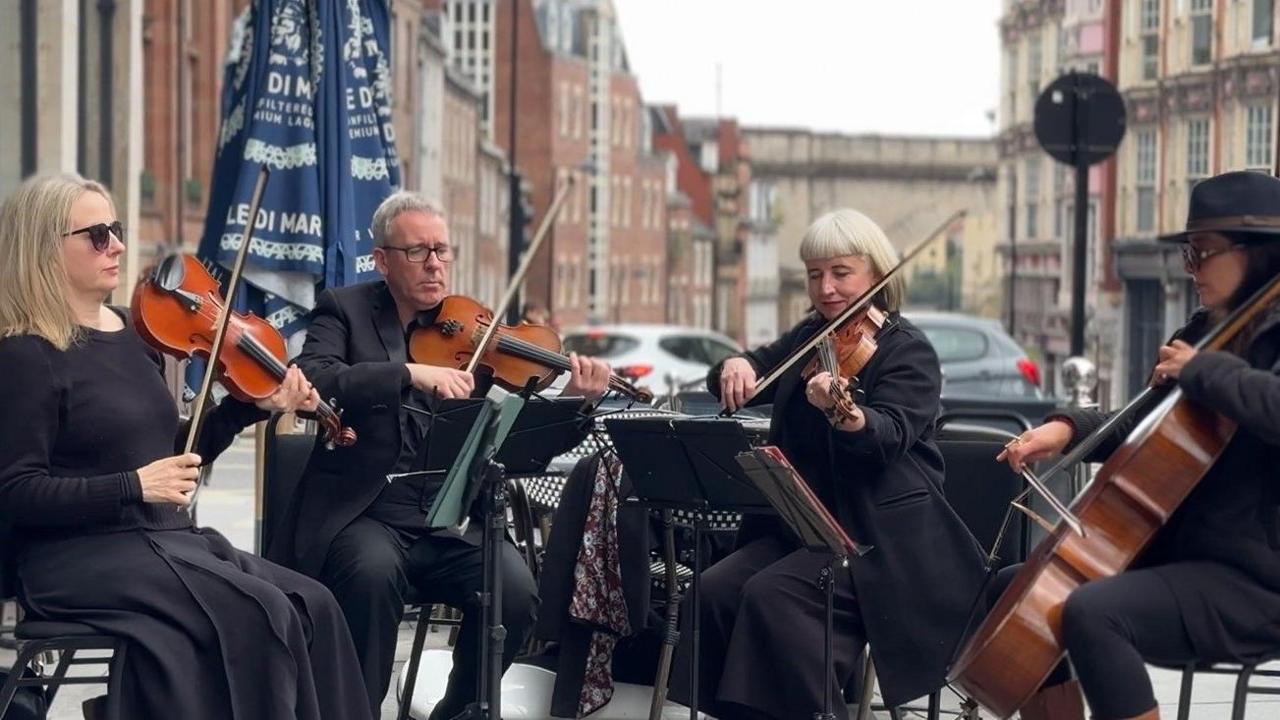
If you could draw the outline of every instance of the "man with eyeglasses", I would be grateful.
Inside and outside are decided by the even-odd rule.
[[[426,513],[443,478],[412,476],[388,482],[388,476],[410,472],[428,430],[427,416],[404,407],[426,409],[430,398],[464,398],[477,391],[476,377],[458,369],[417,364],[407,356],[408,339],[417,327],[435,324],[442,300],[449,294],[449,270],[456,256],[442,209],[416,193],[399,192],[386,199],[373,215],[374,261],[384,280],[323,291],[313,311],[304,346],[296,361],[324,398],[337,398],[346,422],[361,434],[355,446],[330,450],[316,447],[286,516],[268,542],[267,556],[324,582],[338,599],[351,629],[374,716],[378,716],[391,679],[398,629],[410,584],[423,600],[461,608],[464,614],[446,694],[431,713],[431,720],[449,720],[476,698],[481,627],[477,595],[482,588],[481,527],[473,522],[465,534],[426,528]],[[533,624],[538,595],[533,577],[513,545],[501,547],[502,621],[507,630],[503,669],[510,665]],[[595,401],[605,393],[610,369],[601,361],[571,355],[572,376],[563,393]]]

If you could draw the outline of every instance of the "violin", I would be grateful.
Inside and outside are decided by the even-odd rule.
[[[131,308],[134,324],[142,338],[159,351],[183,360],[197,354],[208,359],[224,302],[217,282],[204,266],[191,255],[172,255],[160,262],[147,279],[135,288]],[[288,369],[285,341],[279,332],[266,321],[254,315],[232,312],[230,317],[225,344],[218,360],[221,382],[231,395],[242,401],[253,402],[267,398],[278,389]],[[355,431],[341,424],[341,411],[323,400],[315,410],[324,429],[326,445],[346,447],[355,444],[357,437]]]
[[[562,352],[561,340],[555,331],[547,326],[523,322],[516,326],[498,324],[477,363],[491,372],[495,383],[510,391],[518,391],[530,386],[536,391],[547,388],[559,373],[571,370],[570,360]],[[471,365],[478,346],[494,321],[494,313],[477,301],[466,296],[452,295],[442,301],[437,319],[433,324],[416,328],[410,338],[408,350],[413,363],[466,369]],[[636,387],[622,377],[611,373],[608,383],[610,388],[640,402],[649,403],[654,397],[649,390]]]
[[[858,381],[857,377],[878,349],[875,339],[886,320],[886,315],[871,303],[863,310],[826,335],[817,346],[817,352],[801,372],[806,381],[821,371],[830,372],[832,379],[829,393],[835,400],[834,413],[843,421],[856,419],[856,411],[850,391],[856,390]],[[841,377],[849,380],[849,386],[843,391],[838,388],[838,381]]]

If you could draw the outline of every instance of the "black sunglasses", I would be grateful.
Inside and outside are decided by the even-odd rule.
[[[79,234],[88,234],[93,248],[100,253],[106,251],[110,245],[111,235],[113,235],[123,244],[125,240],[123,224],[119,221],[115,221],[109,224],[100,223],[64,233],[63,237]]]
[[[1187,272],[1197,272],[1207,260],[1218,255],[1246,248],[1241,244],[1235,244],[1215,249],[1202,249],[1196,248],[1188,243],[1182,246],[1182,255],[1184,263],[1184,267]]]

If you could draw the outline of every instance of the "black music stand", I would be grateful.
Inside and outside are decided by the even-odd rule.
[[[482,498],[484,579],[480,602],[488,642],[481,645],[478,697],[454,720],[471,719],[496,720],[501,717],[502,655],[507,632],[501,622],[501,577],[498,573],[500,546],[506,536],[507,495],[504,482],[507,476],[543,473],[552,458],[574,447],[580,441],[583,424],[591,421],[582,414],[583,398],[563,397],[550,400],[511,395],[495,387],[486,398],[447,399],[434,402],[430,410],[404,405],[407,410],[430,416],[429,432],[413,465],[417,473],[429,475],[449,474],[434,498],[426,519],[428,527],[451,527],[465,522],[477,498]],[[499,403],[520,402],[515,418],[500,417]]]
[[[498,553],[506,533],[506,498],[503,466],[494,459],[524,405],[524,399],[494,386],[483,399],[465,401],[475,409],[468,431],[459,444],[452,444],[456,438],[446,433],[437,436],[435,431],[461,426],[464,419],[459,415],[451,421],[438,414],[433,417],[432,431],[425,444],[453,457],[448,470],[427,470],[423,473],[448,473],[428,510],[426,526],[436,528],[460,526],[468,519],[474,501],[483,494],[481,513],[485,531],[482,537],[483,583],[479,599],[482,616],[481,626],[486,628],[488,643],[481,643],[479,689],[476,701],[468,705],[456,719],[496,720],[501,717],[501,698],[502,652],[507,631],[501,622],[501,577],[498,571]],[[420,452],[429,455],[430,448]]]
[[[580,443],[582,434],[590,424],[590,418],[582,413],[584,399],[580,397],[561,397],[549,399],[534,396],[528,398],[498,451],[496,461],[503,465],[508,476],[543,474],[552,459],[571,450]],[[408,409],[431,417],[431,428],[415,465],[424,471],[437,473],[447,471],[455,463],[463,441],[479,414],[482,400],[468,398],[440,400],[432,410]]]
[[[694,511],[694,568],[690,591],[693,595],[690,682],[690,719],[697,720],[699,704],[699,656],[701,547],[702,511],[715,509],[752,513],[772,513],[773,509],[765,497],[748,478],[735,459],[739,453],[750,451],[751,446],[740,423],[730,419],[678,419],[660,418],[609,418],[604,423],[633,487],[637,504],[662,509],[681,509]]]
[[[824,665],[829,688],[824,695],[824,709],[814,713],[814,720],[833,720],[831,680],[833,675],[833,616],[835,573],[837,567],[847,567],[850,555],[861,556],[871,549],[852,540],[787,460],[777,447],[765,446],[739,454],[736,459],[748,477],[764,494],[782,518],[801,540],[802,544],[810,551],[831,553],[832,559],[823,569],[818,579],[819,587],[825,590]]]

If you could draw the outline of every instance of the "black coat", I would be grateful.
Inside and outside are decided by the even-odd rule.
[[[1280,488],[1274,471],[1280,464],[1280,330],[1280,310],[1273,310],[1260,324],[1243,357],[1225,352],[1199,352],[1181,371],[1177,385],[1187,399],[1237,422],[1237,431],[1220,456],[1158,534],[1137,564],[1164,574],[1181,609],[1190,638],[1199,655],[1208,659],[1249,658],[1280,646],[1280,625],[1275,618],[1280,602]],[[1070,410],[1059,412],[1075,425],[1073,444],[1100,426],[1108,417],[1096,410]],[[1139,421],[1135,418],[1094,451],[1089,459],[1100,463],[1118,448]],[[1207,331],[1207,317],[1199,312],[1174,336],[1194,341]]]
[[[385,282],[379,281],[323,291],[311,315],[306,340],[296,362],[324,399],[336,399],[343,412],[343,423],[357,430],[358,440],[352,447],[327,449],[318,443],[286,515],[267,551],[268,558],[314,577],[319,575],[333,538],[371,505],[386,484],[386,476],[399,457],[405,418],[401,405],[413,390],[404,359],[405,355],[404,328]]]
[[[792,429],[813,427],[790,418],[795,393],[804,393],[803,362],[796,364],[751,404],[774,403],[770,439],[798,466],[828,475],[811,483],[832,488],[836,516],[853,539],[874,547],[867,555],[851,560],[854,588],[886,701],[893,705],[928,694],[943,684],[947,667],[984,580],[981,547],[943,497],[943,460],[934,438],[940,404],[941,372],[936,354],[921,330],[895,314],[877,336],[878,350],[859,376],[866,397],[858,402],[866,417],[866,428],[853,434],[824,426],[830,437],[828,458],[817,460],[794,457],[793,450],[808,443]],[[822,326],[820,319],[812,315],[773,343],[743,354],[760,376],[777,365]],[[740,544],[767,529],[749,517],[740,532]],[[719,365],[707,377],[710,391],[719,395]],[[785,612],[779,611],[778,622],[785,622]]]

